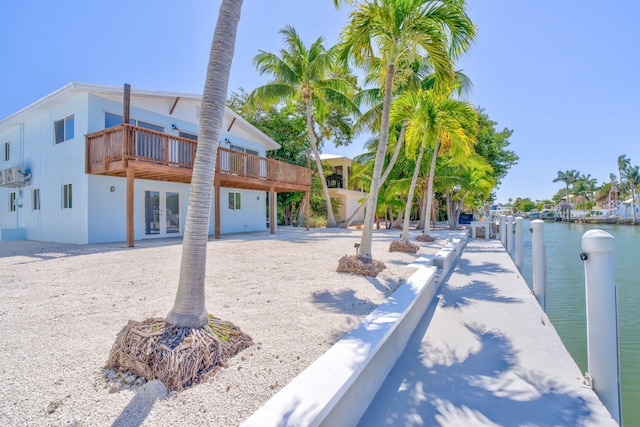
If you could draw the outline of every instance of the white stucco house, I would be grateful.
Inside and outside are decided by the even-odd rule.
[[[349,178],[351,171],[352,159],[344,156],[331,154],[320,154],[320,160],[333,168],[333,173],[327,177],[327,184],[331,198],[341,201],[336,217],[336,221],[342,222],[349,218],[357,209],[365,196],[366,198],[366,193],[359,189],[349,188]],[[363,208],[353,222],[360,222],[364,221],[365,210]]]
[[[79,83],[70,83],[6,118],[0,120],[0,240],[23,239],[83,244],[104,242],[127,241],[132,246],[134,240],[183,235],[193,162],[196,151],[201,95],[140,90]],[[268,202],[279,191],[310,191],[310,173],[307,169],[266,158],[267,151],[279,148],[278,144],[228,108],[225,115],[217,161],[214,196],[209,233],[219,236],[228,233],[274,229],[275,205]]]

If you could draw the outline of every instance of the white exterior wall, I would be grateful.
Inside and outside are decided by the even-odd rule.
[[[221,233],[224,234],[232,233],[262,231],[266,230],[267,219],[266,206],[267,193],[263,191],[221,188],[220,195],[220,213]],[[241,193],[241,210],[229,209],[229,192],[234,192]]]
[[[0,228],[25,228],[27,239],[68,243],[87,243],[87,176],[85,172],[85,162],[84,137],[87,127],[87,94],[77,94],[60,104],[10,129],[12,149],[11,160],[1,168],[16,165],[30,170],[32,175],[29,185],[23,187],[22,207],[18,207],[16,212],[9,213],[8,202],[10,192],[19,190],[4,187],[0,188],[0,198],[7,201],[5,206],[0,208]],[[54,143],[53,122],[72,114],[74,115],[74,138],[58,144]],[[73,189],[71,209],[62,209],[62,185],[71,183]],[[40,211],[33,211],[32,192],[34,188],[40,188]],[[13,153],[20,155],[14,158]]]
[[[30,170],[32,177],[28,185],[22,187],[22,199],[17,188],[0,187],[0,240],[5,229],[26,239],[80,244],[121,241],[126,241],[126,178],[85,174],[85,135],[104,129],[104,111],[122,115],[122,96],[97,94],[79,91],[70,91],[50,99],[45,103],[17,115],[0,128],[0,147],[4,148],[4,142],[10,142],[11,159],[5,163],[3,153],[0,157],[0,169],[17,166]],[[163,126],[166,133],[178,135],[179,130],[198,134],[199,99],[180,98],[172,114],[168,115],[176,98],[134,96],[130,111],[131,118]],[[221,188],[221,234],[265,230],[267,217],[266,208],[267,194],[263,191]],[[144,194],[145,190],[178,192],[180,196],[180,208],[181,236],[184,230],[189,194],[189,185],[185,184],[135,179],[134,187],[134,239],[144,239]],[[236,121],[229,132],[221,132],[221,146],[227,148],[232,144],[256,151],[262,156],[266,156],[266,146],[255,141],[257,134],[240,121]],[[74,138],[58,144],[54,144],[54,121],[74,114]],[[63,184],[73,184],[73,205],[71,209],[62,209],[62,188]],[[242,205],[240,210],[229,209],[228,196],[231,191],[241,193]],[[9,210],[9,194],[15,191],[18,196],[16,213]],[[40,210],[33,211],[33,191],[37,187],[40,191]],[[209,232],[214,233],[213,201]],[[230,144],[224,144],[226,138]]]

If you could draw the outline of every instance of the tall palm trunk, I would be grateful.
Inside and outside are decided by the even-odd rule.
[[[408,235],[410,219],[410,215],[413,202],[413,198],[416,184],[418,179],[421,164],[424,153],[424,146],[421,144],[414,171],[408,194],[405,210],[405,215],[403,224],[403,228],[401,236],[400,241],[406,242],[408,239]]]
[[[430,231],[431,213],[431,209],[433,201],[433,184],[435,172],[437,157],[440,145],[440,141],[438,139],[435,144],[433,155],[429,172],[427,192],[427,202],[423,234],[428,236]]]
[[[370,262],[373,260],[372,251],[373,228],[379,189],[381,184],[381,175],[387,148],[389,129],[389,122],[391,99],[395,69],[395,64],[388,64],[385,82],[384,97],[381,121],[380,139],[378,145],[371,182],[369,196],[363,229],[359,254],[359,258],[364,262]]]
[[[314,153],[315,161],[318,173],[322,183],[323,193],[325,198],[327,213],[327,227],[336,227],[337,223],[334,215],[330,196],[319,153],[315,133],[313,127],[310,99],[305,97],[306,121],[310,144]]]
[[[403,144],[404,136],[406,129],[406,120],[404,120],[401,127],[395,149],[391,159],[381,177],[380,184],[382,186],[386,180],[394,166],[396,162]],[[367,195],[363,201],[349,218],[339,225],[345,228],[349,227],[354,220],[364,208],[368,202],[369,195]]]
[[[207,323],[207,312],[205,306],[205,284],[206,256],[216,160],[220,131],[222,127],[231,65],[235,47],[237,28],[241,13],[242,0],[222,0],[210,52],[210,56],[201,107],[198,148],[194,163],[185,228],[178,289],[173,309],[169,312],[166,322],[179,327],[200,327]]]

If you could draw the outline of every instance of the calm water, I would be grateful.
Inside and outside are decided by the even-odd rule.
[[[608,225],[592,225],[544,222],[544,238],[547,255],[547,288],[546,292],[547,312],[567,348],[583,372],[587,371],[587,359],[584,266],[579,257],[581,250],[581,239],[586,231],[596,228],[604,230],[615,237],[616,252],[615,257],[618,292],[618,319],[620,336],[623,422],[625,426],[640,426],[640,316],[637,311],[640,307],[640,258],[638,254],[640,247],[640,226]],[[531,253],[531,233],[527,232],[524,237],[524,257],[521,271],[528,284],[532,286]],[[530,225],[529,221],[525,221],[523,229],[529,230]]]

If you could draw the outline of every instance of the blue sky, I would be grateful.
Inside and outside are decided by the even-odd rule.
[[[468,100],[482,107],[499,126],[515,130],[509,147],[521,157],[497,191],[500,203],[515,197],[550,198],[563,184],[552,182],[559,170],[575,169],[596,178],[601,183],[609,180],[609,173],[617,173],[617,156],[626,154],[635,166],[640,164],[640,147],[637,123],[640,119],[640,80],[637,76],[640,57],[640,2],[633,0],[596,1],[592,0],[469,0],[469,14],[480,30],[477,41],[458,67],[473,79],[474,89]],[[127,82],[136,88],[195,93],[202,91],[211,38],[220,2],[210,0],[135,2],[116,0],[109,2],[22,0],[3,4],[4,23],[0,28],[0,56],[3,60],[0,75],[0,119],[7,116],[71,81],[119,86]],[[328,45],[334,44],[348,19],[348,9],[336,11],[331,0],[244,0],[229,89],[236,90],[240,87],[250,90],[266,82],[266,77],[259,77],[251,60],[259,50],[277,52],[283,45],[278,31],[286,24],[292,24],[308,44],[323,35]],[[349,147],[336,150],[329,143],[323,151],[353,156],[361,152],[363,139],[358,139]]]

